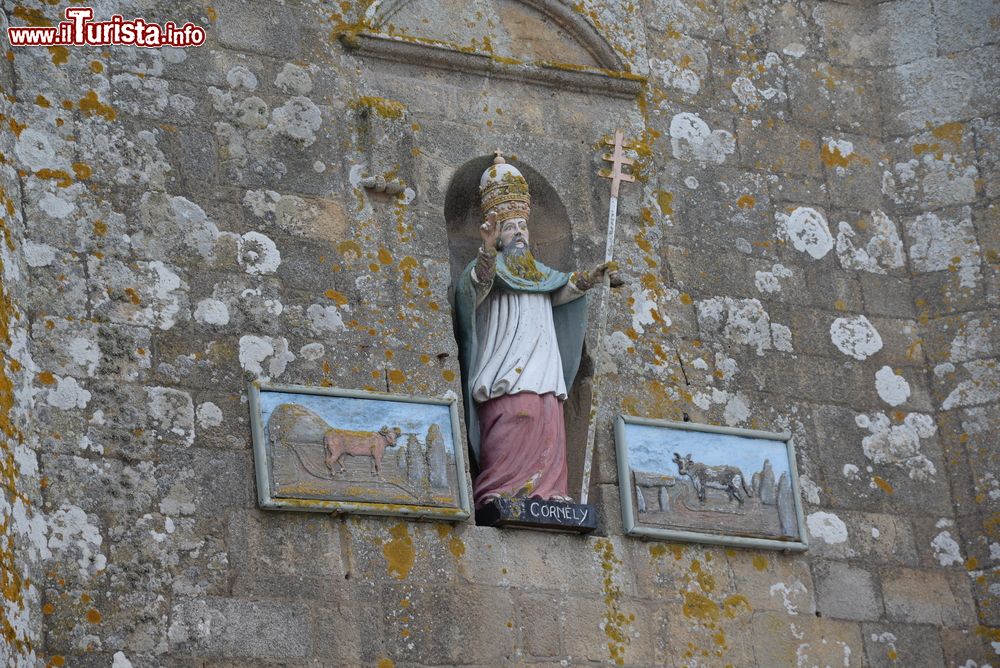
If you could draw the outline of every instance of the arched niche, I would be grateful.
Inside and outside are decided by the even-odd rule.
[[[640,92],[642,78],[631,74],[619,55],[577,7],[563,0],[377,0],[366,10],[363,30],[341,34],[343,43],[358,54],[390,61],[541,84],[606,96],[633,98]]]
[[[480,205],[479,183],[483,173],[492,163],[494,155],[485,155],[467,161],[454,174],[446,192],[445,201],[445,215],[449,245],[449,259],[453,287],[464,267],[475,257],[481,242],[479,227],[484,220]],[[574,268],[573,240],[569,215],[558,194],[545,178],[531,166],[513,159],[507,160],[521,171],[528,183],[531,196],[531,214],[528,222],[531,248],[536,257],[548,266],[565,271]]]

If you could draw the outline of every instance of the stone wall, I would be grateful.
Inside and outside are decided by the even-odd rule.
[[[9,665],[129,666],[360,665],[923,665],[982,666],[997,662],[1000,463],[998,128],[1000,13],[989,0],[898,0],[884,3],[673,1],[563,3],[429,0],[408,3],[222,2],[210,4],[100,1],[94,12],[206,26],[207,44],[189,49],[4,48],[0,175],[3,215],[0,386],[4,656]],[[602,535],[585,538],[454,524],[260,511],[256,506],[245,382],[252,379],[423,395],[462,394],[449,299],[455,268],[475,242],[448,195],[464,192],[470,164],[502,147],[533,171],[556,214],[533,221],[540,256],[565,269],[591,266],[603,256],[608,184],[598,177],[600,140],[620,128],[635,142],[642,178],[623,189],[615,254],[630,282],[612,297],[606,355],[588,354],[572,410],[587,416],[594,373],[602,375],[592,499],[602,514]],[[811,549],[797,555],[635,540],[622,534],[611,423],[619,413],[791,432],[797,449]],[[54,24],[66,4],[4,1],[3,16],[12,25]],[[363,188],[365,173],[401,181],[399,196]],[[423,43],[448,52],[436,61],[407,58],[405,49]],[[370,47],[361,32],[392,33],[395,51]],[[583,441],[569,444],[577,481]],[[576,17],[561,24],[536,7]],[[518,61],[570,61],[543,69]]]

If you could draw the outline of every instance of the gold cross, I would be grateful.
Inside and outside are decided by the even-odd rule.
[[[600,176],[611,179],[612,183],[612,189],[611,196],[617,199],[619,192],[619,187],[621,182],[635,182],[635,176],[622,171],[622,166],[626,165],[630,166],[634,165],[634,160],[625,157],[623,149],[630,147],[623,143],[623,132],[617,129],[615,133],[614,141],[605,140],[604,143],[615,148],[613,154],[604,153],[603,159],[612,163],[612,168],[610,172],[599,172]]]

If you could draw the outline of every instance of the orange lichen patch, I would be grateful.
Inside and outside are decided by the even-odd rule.
[[[846,304],[844,300],[840,299],[839,299],[834,302],[834,306],[836,310],[841,311],[845,310],[846,308]]]
[[[804,151],[811,151],[815,149],[815,145],[812,141],[808,140],[801,140],[799,143],[799,148]]]
[[[923,143],[916,143],[912,149],[914,154],[918,157],[926,153],[930,153],[941,154],[940,144],[935,143],[931,144]]]
[[[102,619],[102,615],[98,610],[94,609],[90,609],[86,614],[86,618],[89,623],[94,624],[99,624]]]
[[[138,293],[135,289],[131,288],[126,288],[124,291],[127,296],[132,303],[137,305],[141,303],[141,299]]]
[[[737,594],[726,597],[723,601],[723,613],[730,618],[734,618],[741,608],[745,608],[747,612],[752,612],[752,607],[744,595]]]
[[[324,295],[329,299],[335,302],[338,306],[342,306],[348,303],[348,299],[343,294],[335,290],[330,289],[325,291]]]
[[[84,180],[88,178],[92,175],[92,168],[84,162],[74,162],[72,165],[73,170],[78,180]]]
[[[625,650],[631,639],[627,629],[634,619],[634,614],[626,614],[620,610],[621,588],[613,582],[616,568],[621,566],[622,562],[615,554],[613,544],[608,539],[599,539],[594,546],[594,550],[600,556],[603,575],[603,589],[606,608],[604,616],[604,630],[608,640],[607,645],[611,661],[616,665],[625,665]]]
[[[46,168],[44,168],[36,172],[35,171],[35,176],[42,179],[53,180],[55,181],[57,186],[63,188],[69,187],[73,182],[72,178],[68,173],[63,170],[53,170]]]
[[[402,118],[406,111],[406,107],[400,102],[386,98],[370,96],[364,96],[351,103],[351,107],[357,109],[364,108],[372,111],[385,118],[394,119],[398,119]]]
[[[55,655],[50,658],[49,665],[51,666],[55,666],[57,667],[65,665],[65,660],[63,656],[59,655]]]
[[[79,101],[79,110],[86,116],[100,115],[109,121],[115,120],[117,113],[115,109],[109,105],[104,104],[100,102],[95,91],[91,90],[83,97]]]
[[[382,658],[378,663],[378,668],[395,668],[395,664],[393,660],[389,658]]]
[[[37,27],[48,27],[52,26],[52,22],[40,9],[34,8],[27,8],[23,6],[15,6],[12,15],[16,18],[20,19],[30,26]]]
[[[40,384],[50,386],[56,384],[56,380],[52,372],[48,371],[44,371],[37,374],[37,379]]]
[[[655,545],[650,545],[649,550],[651,559],[658,559],[666,555],[667,549],[666,545],[660,544],[653,544]]]
[[[54,613],[55,607],[51,603],[47,603],[42,606],[42,611],[44,615],[50,615]]]
[[[932,135],[939,139],[951,142],[957,146],[961,143],[964,130],[964,124],[960,122],[949,122],[933,128],[931,131]]]
[[[404,372],[397,369],[393,369],[388,372],[388,377],[390,381],[395,384],[402,384],[406,382],[406,376]]]
[[[406,523],[400,522],[389,530],[393,538],[383,546],[382,551],[387,563],[388,573],[398,579],[402,580],[407,578],[414,564],[415,558],[415,549]]]
[[[755,207],[756,201],[754,197],[748,194],[744,194],[737,199],[737,205],[742,209],[749,209]]]
[[[213,7],[209,6],[205,9],[208,20],[213,23],[217,21],[218,17],[218,12]]]
[[[685,616],[704,622],[718,622],[720,615],[720,610],[718,604],[713,601],[703,593],[694,591],[684,591],[684,603],[682,607],[682,611]]]
[[[675,560],[679,560],[682,558],[684,551],[684,546],[679,544],[673,544],[668,547],[674,556]]]
[[[393,259],[391,255],[387,249],[383,248],[379,248],[378,252],[378,256],[379,260],[382,264],[388,265],[393,263]]]
[[[828,144],[823,144],[820,149],[821,159],[826,166],[831,167],[848,167],[852,161],[858,158],[853,154],[846,156],[842,155],[839,146],[836,146],[831,149]]]
[[[456,374],[451,369],[446,369],[442,371],[442,376],[446,382],[452,382],[456,378]]]
[[[36,96],[35,103],[38,106],[44,108],[50,108],[51,104],[48,99],[43,96],[44,95],[38,94],[40,95]]]
[[[103,220],[98,219],[93,222],[92,227],[93,231],[96,236],[105,236],[108,230],[107,224],[102,221]]]
[[[753,555],[752,562],[755,569],[759,571],[763,571],[767,569],[768,563],[768,559],[760,555]]]
[[[698,583],[700,588],[705,592],[710,593],[714,591],[715,587],[715,581],[714,576],[704,570],[698,560],[694,560],[691,565],[691,569],[695,574],[695,578]]]
[[[356,260],[362,256],[362,251],[360,245],[356,242],[352,240],[341,241],[337,246],[337,250],[341,255],[346,257],[349,254],[353,254]]]
[[[663,215],[672,215],[673,211],[672,206],[673,194],[659,189],[656,194],[657,204],[660,210]]]
[[[691,305],[693,301],[692,297],[687,293],[682,293],[679,298],[682,304]]]
[[[874,476],[873,479],[874,484],[880,488],[884,492],[888,494],[894,493],[894,489],[890,483],[884,479],[878,476]]]
[[[466,551],[466,547],[463,541],[456,535],[452,535],[448,542],[448,549],[456,559],[461,559],[464,555]]]
[[[966,561],[964,565],[967,570],[971,571],[975,570],[978,566],[978,560],[975,556],[970,556]]]
[[[102,62],[96,60],[91,62],[89,66],[90,66],[91,71],[97,74],[103,72],[104,66]]]

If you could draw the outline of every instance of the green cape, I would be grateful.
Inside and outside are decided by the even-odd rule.
[[[455,294],[457,320],[456,328],[462,377],[464,408],[469,441],[477,463],[479,458],[479,423],[471,388],[472,374],[478,364],[478,337],[476,329],[476,289],[471,277],[476,261],[472,260],[467,266],[460,277]],[[554,324],[567,392],[570,389],[580,364],[586,324],[586,297],[581,298],[553,307]],[[543,277],[536,281],[513,275],[504,264],[503,254],[498,254],[496,261],[496,273],[492,289],[502,289],[518,292],[551,293],[563,287],[568,282],[570,275],[550,268],[536,261],[536,265]]]

